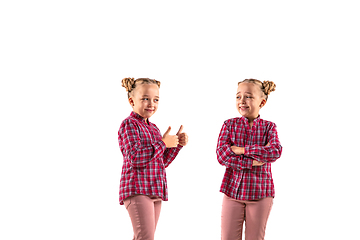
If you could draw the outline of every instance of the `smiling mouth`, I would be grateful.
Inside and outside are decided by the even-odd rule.
[[[240,106],[239,109],[244,110],[248,109],[250,107],[244,106]]]

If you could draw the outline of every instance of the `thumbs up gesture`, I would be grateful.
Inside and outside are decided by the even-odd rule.
[[[179,145],[179,140],[177,135],[170,135],[171,128],[169,125],[169,128],[167,130],[164,134],[162,140],[166,145],[167,148],[177,147],[178,143]]]
[[[176,135],[178,136],[179,143],[182,147],[183,146],[187,145],[188,141],[188,136],[187,134],[182,132],[183,130],[183,125],[181,125],[179,130]]]

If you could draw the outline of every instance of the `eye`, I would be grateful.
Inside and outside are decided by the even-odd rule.
[[[141,100],[142,100],[146,101],[150,99],[146,98],[142,98]]]
[[[154,99],[155,102],[159,102],[159,99]]]

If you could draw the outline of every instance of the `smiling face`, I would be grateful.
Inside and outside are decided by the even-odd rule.
[[[253,122],[253,120],[259,116],[259,112],[261,108],[265,105],[266,102],[265,97],[259,86],[258,86],[254,83],[243,82],[238,85],[238,87],[236,97],[236,105],[238,110],[241,115],[247,118],[248,118],[249,123]]]
[[[131,94],[129,101],[133,108],[133,111],[141,116],[146,119],[150,118],[156,111],[158,107],[159,97],[159,87],[155,84],[138,84]]]

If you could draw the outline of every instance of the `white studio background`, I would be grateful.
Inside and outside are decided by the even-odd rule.
[[[359,44],[358,25],[360,21],[356,1],[193,1],[1,1],[0,6],[0,107],[1,111],[0,140],[0,193],[0,239],[132,239],[132,230],[130,220],[124,207],[118,205],[118,188],[122,163],[122,158],[117,141],[117,132],[120,122],[132,112],[120,80],[125,77],[150,77],[161,81],[159,110],[151,120],[164,132],[168,126],[172,126],[174,134],[183,123],[190,140],[167,170],[169,189],[169,202],[164,202],[155,239],[220,239],[220,216],[222,197],[219,189],[225,169],[217,163],[215,151],[217,140],[223,121],[239,115],[235,107],[235,94],[238,81],[248,78],[275,81],[277,87],[260,113],[261,117],[276,122],[284,154],[273,166],[276,195],[267,228],[266,239],[356,239],[359,209],[357,201],[359,158],[357,153],[359,128],[357,117],[358,106],[357,101],[359,77]]]

